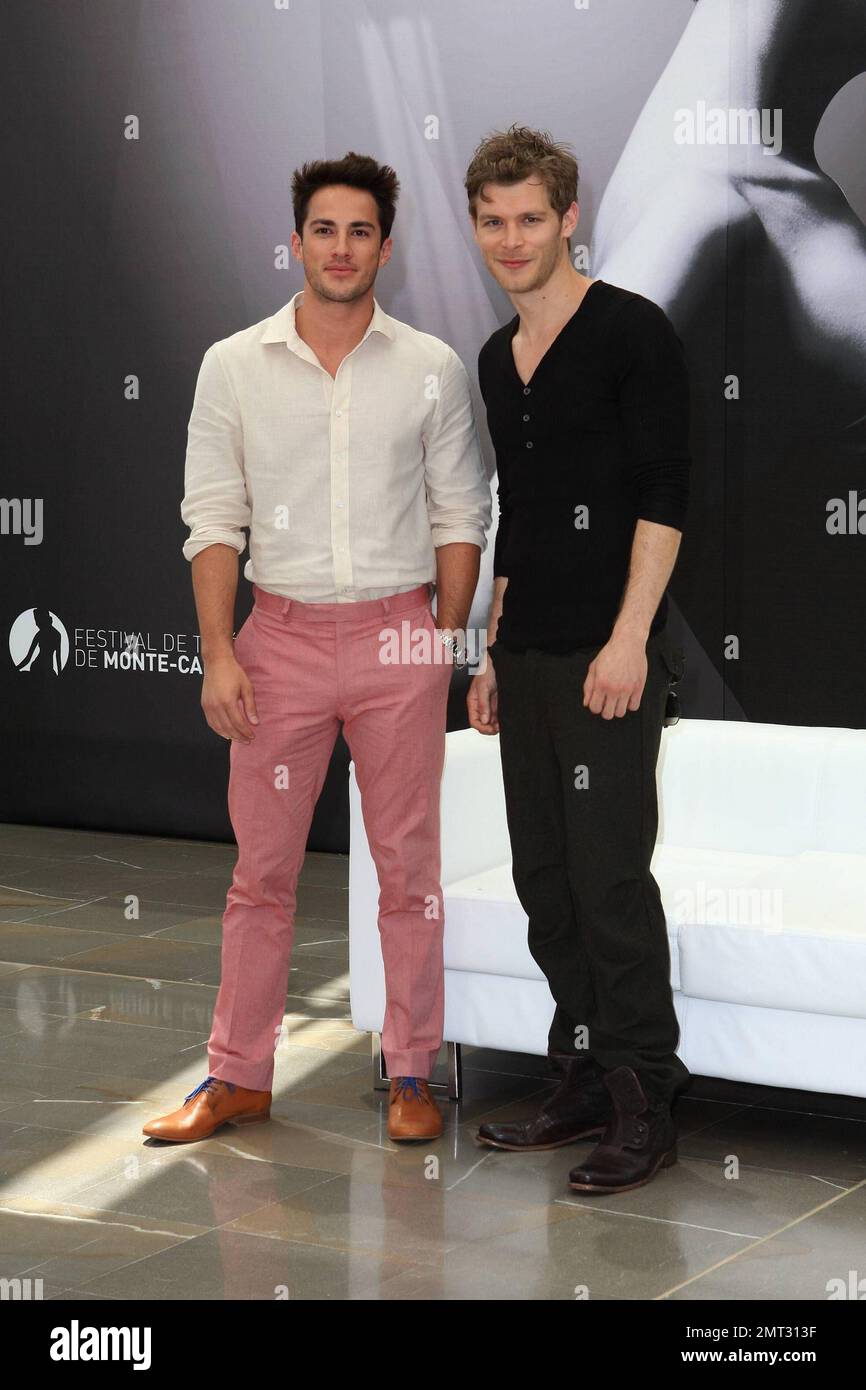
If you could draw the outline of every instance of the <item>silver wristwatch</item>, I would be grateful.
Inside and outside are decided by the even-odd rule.
[[[468,659],[466,649],[460,647],[452,635],[439,630],[439,636],[442,643],[445,646],[452,652],[454,666],[458,669],[462,669],[466,667]]]

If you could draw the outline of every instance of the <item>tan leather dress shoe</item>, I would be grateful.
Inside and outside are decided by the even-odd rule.
[[[191,1142],[209,1137],[220,1126],[228,1122],[240,1124],[262,1122],[270,1119],[271,1092],[249,1089],[209,1076],[196,1089],[187,1096],[181,1108],[167,1115],[151,1121],[143,1127],[143,1135],[173,1142]]]
[[[427,1080],[413,1077],[391,1078],[387,1132],[391,1140],[416,1140],[437,1138],[443,1133],[443,1116],[434,1101]]]

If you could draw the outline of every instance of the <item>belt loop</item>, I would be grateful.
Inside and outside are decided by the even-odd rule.
[[[282,618],[286,618],[289,614],[293,605],[293,600],[289,598],[285,598],[282,603],[280,611]]]
[[[390,612],[392,604],[390,596],[384,596],[381,601],[383,605],[383,612],[386,616]]]

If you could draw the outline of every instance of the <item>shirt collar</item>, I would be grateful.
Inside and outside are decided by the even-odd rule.
[[[267,320],[267,325],[261,341],[265,343],[284,342],[288,348],[303,356],[307,356],[311,350],[297,332],[295,324],[296,309],[303,301],[303,291],[298,291],[291,300]],[[374,296],[373,303],[373,314],[361,341],[362,343],[372,332],[378,332],[393,341],[395,337],[394,321],[382,308]]]

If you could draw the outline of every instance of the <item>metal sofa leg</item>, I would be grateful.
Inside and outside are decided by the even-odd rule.
[[[381,1035],[374,1032],[371,1036],[372,1045],[373,1089],[378,1091],[390,1089],[390,1081],[387,1074],[384,1056],[381,1044]]]
[[[461,1047],[460,1043],[446,1042],[448,1065],[448,1082],[429,1082],[431,1091],[447,1093],[449,1100],[458,1101],[462,1096],[462,1062]],[[374,1032],[371,1036],[372,1050],[372,1083],[374,1091],[389,1090],[390,1082],[381,1043],[381,1035]]]
[[[462,1059],[461,1044],[449,1042],[447,1046],[448,1062],[448,1091],[449,1099],[453,1101],[460,1101],[462,1093]]]

